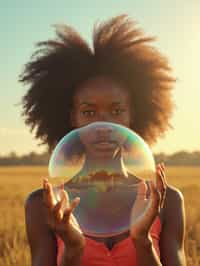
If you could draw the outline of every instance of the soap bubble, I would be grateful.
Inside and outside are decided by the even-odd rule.
[[[150,149],[143,139],[133,131],[121,125],[107,122],[95,122],[78,129],[72,131],[61,139],[55,148],[51,156],[49,163],[49,176],[59,182],[64,181],[64,187],[68,194],[70,201],[76,197],[80,197],[80,204],[75,208],[73,212],[84,234],[96,237],[107,237],[120,234],[129,230],[131,212],[132,214],[132,224],[142,215],[148,205],[150,192],[149,187],[149,181],[155,179],[155,163]],[[59,189],[56,185],[54,189],[57,198],[59,201]]]

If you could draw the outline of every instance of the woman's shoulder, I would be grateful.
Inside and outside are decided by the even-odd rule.
[[[43,189],[38,189],[36,190],[31,192],[27,197],[25,201],[25,209],[28,210],[34,211],[35,209],[38,213],[38,211],[44,208],[43,195]]]
[[[29,194],[28,195],[26,199],[26,202],[31,203],[32,203],[36,201],[41,201],[43,196],[43,189],[38,189],[33,191]]]
[[[164,206],[164,214],[165,218],[174,218],[175,216],[180,218],[180,217],[184,215],[184,198],[182,192],[178,189],[170,185],[168,185],[166,191],[166,196]]]
[[[166,203],[171,202],[176,203],[174,204],[179,204],[184,200],[182,192],[178,189],[170,185],[167,185],[166,196]]]
[[[45,205],[43,199],[43,189],[39,189],[30,193],[27,198],[25,202],[25,217],[26,225],[28,230],[31,235],[37,232],[44,231],[47,223],[47,214]]]

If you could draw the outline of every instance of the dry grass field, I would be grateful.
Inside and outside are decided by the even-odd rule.
[[[47,176],[47,167],[1,167],[0,170],[0,266],[8,266],[21,265],[26,266],[31,265],[30,260],[29,248],[27,242],[24,225],[24,203],[25,199],[30,192],[40,187],[42,182],[42,178]],[[185,243],[185,247],[187,259],[187,265],[198,266],[200,265],[200,212],[199,208],[200,204],[200,168],[184,167],[168,167],[166,172],[168,183],[175,186],[181,190],[184,196],[185,200],[187,223],[187,231]]]

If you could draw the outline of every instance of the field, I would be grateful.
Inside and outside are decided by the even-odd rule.
[[[29,248],[27,242],[24,225],[24,203],[25,199],[30,192],[40,187],[42,182],[42,178],[47,176],[47,167],[1,167],[0,170],[0,266],[7,266],[22,265],[26,266],[31,265],[30,260]],[[200,203],[200,168],[184,167],[168,167],[166,172],[168,183],[175,186],[181,190],[184,196],[185,200],[187,223],[187,230],[185,242],[185,248],[187,261],[187,265],[198,266],[200,265],[200,213],[199,209]]]

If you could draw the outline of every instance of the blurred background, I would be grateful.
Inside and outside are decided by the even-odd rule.
[[[35,50],[35,43],[55,37],[54,24],[67,24],[73,26],[91,45],[91,37],[94,23],[123,13],[127,14],[134,19],[147,35],[158,37],[154,44],[160,51],[166,55],[173,69],[177,82],[173,92],[173,96],[176,107],[171,123],[173,128],[152,147],[157,162],[164,161],[167,166],[167,179],[169,183],[179,188],[184,193],[187,218],[187,232],[185,246],[188,265],[200,265],[200,212],[198,212],[200,187],[200,125],[199,121],[200,109],[200,77],[199,73],[200,51],[200,0],[170,0],[166,1],[158,0],[117,0],[107,0],[95,1],[90,0],[56,1],[46,0],[24,1],[9,0],[0,2],[0,56],[1,60],[0,69],[0,197],[1,204],[0,209],[0,226],[0,247],[0,266],[22,265],[30,265],[30,256],[24,226],[24,212],[23,208],[25,199],[31,191],[41,186],[42,177],[47,176],[48,155],[44,146],[38,146],[39,142],[34,139],[34,132],[30,133],[21,116],[22,109],[20,105],[21,98],[24,94],[27,88],[18,82],[18,78],[25,64]]]

